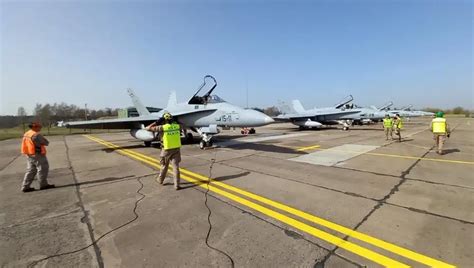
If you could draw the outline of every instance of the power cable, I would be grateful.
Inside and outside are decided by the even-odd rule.
[[[27,265],[28,268],[36,266],[39,263],[47,260],[53,258],[72,254],[77,253],[97,244],[99,241],[108,235],[132,223],[137,220],[139,216],[136,211],[138,207],[139,202],[143,200],[146,196],[140,192],[144,187],[144,185],[141,181],[140,179],[147,176],[151,175],[146,175],[146,176],[142,176],[137,178],[137,181],[140,185],[139,189],[135,192],[140,195],[141,195],[141,197],[135,201],[133,212],[135,216],[134,218],[123,224],[110,230],[99,237],[94,241],[86,246],[76,250],[48,256],[38,260],[34,261]]]
[[[217,156],[217,151],[216,149],[214,156],[215,157],[211,159],[211,163],[209,167],[209,178],[207,181],[207,189],[205,193],[205,201],[204,203],[208,211],[207,221],[209,226],[205,241],[206,246],[211,249],[218,252],[228,258],[231,264],[231,267],[234,268],[235,264],[234,261],[230,255],[224,251],[214,247],[209,244],[209,238],[213,227],[211,221],[210,217],[211,219],[212,212],[209,206],[208,205],[208,201],[209,185],[212,179],[212,173],[213,165],[215,164]]]

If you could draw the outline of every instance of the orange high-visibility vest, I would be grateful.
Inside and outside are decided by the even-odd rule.
[[[40,146],[40,151],[38,152],[36,151],[36,147],[32,139],[38,133],[32,130],[28,130],[24,135],[22,141],[21,148],[21,152],[22,154],[31,155],[36,155],[34,154],[39,153],[42,155],[46,155],[46,147],[43,145]]]

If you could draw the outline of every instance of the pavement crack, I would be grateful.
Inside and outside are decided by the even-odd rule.
[[[136,193],[140,195],[140,198],[136,199],[133,210],[134,218],[106,232],[96,239],[94,238],[93,229],[89,219],[87,210],[85,210],[81,196],[80,189],[79,191],[80,185],[77,180],[69,155],[69,148],[66,139],[63,135],[63,139],[66,149],[66,154],[70,167],[76,187],[76,192],[78,196],[80,206],[82,211],[83,211],[84,215],[81,219],[81,222],[86,222],[87,224],[92,243],[89,244],[79,249],[67,252],[51,255],[38,260],[36,260],[28,264],[27,267],[34,267],[39,263],[52,258],[63,256],[80,252],[92,246],[93,246],[97,257],[98,267],[100,268],[104,268],[104,263],[101,254],[100,250],[97,243],[102,239],[108,235],[138,220],[139,216],[137,212],[138,204],[147,196],[140,191],[144,188],[144,184],[141,180],[145,176],[137,177],[135,178],[140,185],[136,192]]]
[[[380,201],[380,199],[377,199],[365,196],[352,192],[347,191],[343,191],[336,189],[324,186],[301,181],[293,179],[281,177],[276,175],[260,171],[250,169],[246,169],[223,162],[219,162],[219,164],[224,165],[230,167],[236,168],[251,172],[265,175],[277,178],[284,180],[306,185],[331,191],[340,193],[351,196],[358,197],[374,201]]]
[[[226,200],[222,199],[221,198],[210,193],[208,196],[212,198],[238,210],[243,214],[245,214],[255,218],[279,229],[283,231],[284,232],[289,229],[284,227],[280,226],[275,223],[260,216],[259,216],[251,211],[246,210]],[[331,250],[324,246],[310,240],[306,238],[303,235],[299,234],[301,235],[301,239],[300,240],[307,242],[324,250],[328,252]],[[364,267],[364,266],[357,263],[337,253],[332,254],[350,263],[359,267]],[[205,190],[197,188],[191,188],[193,189],[200,192],[204,194]]]
[[[385,204],[390,205],[397,207],[402,208],[415,212],[419,213],[433,216],[451,220],[457,221],[461,223],[466,224],[474,225],[474,222],[464,220],[456,218],[443,215],[434,213],[424,210],[411,207],[408,207],[391,203],[390,202],[386,202]]]
[[[44,216],[43,217],[39,217],[28,219],[19,223],[12,224],[7,226],[4,226],[0,227],[0,229],[7,229],[25,225],[33,223],[44,220],[48,220],[56,218],[58,218],[70,215],[76,213],[81,210],[79,208],[75,208],[75,209],[61,213],[57,214],[53,214]]]
[[[432,150],[434,146],[433,146],[428,150],[418,159],[404,171],[402,172],[400,176],[399,175],[400,180],[390,191],[390,192],[386,195],[379,201],[377,203],[372,209],[352,230],[357,231],[359,227],[369,219],[371,215],[386,203],[387,200],[394,194],[399,191],[400,186],[404,184],[407,180],[406,176],[410,174],[411,170]],[[338,248],[339,250],[339,246],[336,246],[332,251],[328,253],[327,257],[328,259],[331,255],[335,253]],[[343,239],[343,240],[347,241],[350,236],[346,235]]]
[[[10,164],[12,164],[15,160],[21,156],[21,154],[16,155],[14,158],[13,158],[5,165],[1,168],[0,167],[0,172],[7,168]]]

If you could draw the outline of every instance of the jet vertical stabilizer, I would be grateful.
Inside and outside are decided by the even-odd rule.
[[[150,113],[147,108],[143,105],[139,98],[135,95],[134,91],[130,88],[128,88],[127,91],[132,100],[134,107],[136,108],[139,115],[140,116],[150,115]]]
[[[176,93],[175,91],[171,91],[169,97],[167,105],[168,108],[171,107],[177,106],[177,98]]]
[[[292,103],[293,109],[298,113],[304,113],[306,111],[303,106],[299,100],[293,100]]]

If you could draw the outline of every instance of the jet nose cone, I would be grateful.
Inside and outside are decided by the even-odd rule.
[[[273,121],[275,120],[270,117],[266,115],[265,114],[264,120],[264,124],[269,124],[275,122]]]

